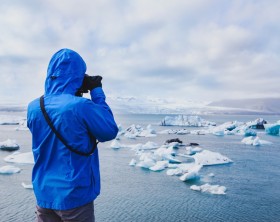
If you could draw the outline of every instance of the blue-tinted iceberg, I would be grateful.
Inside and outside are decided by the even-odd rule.
[[[266,133],[270,135],[280,135],[280,120],[275,123],[273,124],[264,124],[265,130]]]

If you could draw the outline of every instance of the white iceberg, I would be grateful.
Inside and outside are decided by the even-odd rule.
[[[223,195],[227,193],[224,192],[226,191],[226,187],[225,186],[215,185],[211,185],[207,183],[205,184],[200,186],[194,185],[191,186],[190,189],[197,191],[205,192],[213,194]]]
[[[27,120],[22,120],[19,122],[19,126],[14,130],[19,131],[28,131],[29,129],[27,126]]]
[[[217,152],[213,152],[208,150],[204,150],[192,156],[195,160],[195,163],[198,164],[205,166],[210,165],[224,164],[231,163],[232,161],[232,160],[225,156]]]
[[[167,116],[161,121],[161,125],[164,126],[189,126],[200,127],[211,126],[215,126],[216,124],[216,123],[208,121],[205,120],[198,116],[179,115],[177,116]]]
[[[198,147],[187,146],[185,149],[186,149],[186,154],[189,155],[193,155],[198,152],[201,152],[202,150],[202,148]]]
[[[159,146],[158,144],[154,142],[148,141],[147,143],[143,144],[140,143],[138,144],[128,146],[132,148],[132,150],[140,151],[141,150],[150,150],[158,148]]]
[[[159,132],[157,133],[159,134],[175,134],[179,131],[178,130],[170,129],[165,129],[167,130],[163,130]]]
[[[272,144],[271,142],[264,140],[260,140],[260,138],[258,137],[248,136],[250,137],[246,137],[242,139],[241,143],[243,143],[247,145],[251,145],[255,146],[266,145]]]
[[[0,115],[0,125],[18,125],[21,121],[25,119],[24,117],[9,115]]]
[[[270,135],[280,135],[280,120],[275,123],[273,124],[264,124],[265,132]]]
[[[11,165],[8,165],[0,167],[0,174],[11,174],[18,173],[22,170],[19,168]]]
[[[8,140],[1,142],[0,143],[0,150],[4,150],[11,151],[17,150],[19,149],[19,145],[17,144],[16,140],[14,140],[8,139]]]
[[[136,166],[149,169],[149,168],[154,166],[156,164],[154,160],[150,158],[146,157],[146,158],[140,161]]]
[[[26,184],[23,182],[20,184],[26,189],[33,189],[33,185],[31,184]]]
[[[19,152],[14,152],[13,154],[9,155],[8,156],[4,158],[4,161],[11,163],[15,163],[28,164],[34,164],[34,160],[32,152],[21,153]]]
[[[201,170],[202,166],[203,165],[194,165],[192,168],[188,169],[188,171],[182,175],[179,179],[182,181],[184,181],[196,179],[199,177],[199,171]]]
[[[190,131],[186,129],[183,129],[179,130],[175,133],[178,135],[183,135],[190,134]]]
[[[135,166],[136,164],[136,160],[135,159],[131,159],[130,163],[128,164],[131,166]]]
[[[119,149],[124,146],[119,142],[119,141],[115,139],[115,140],[112,141],[110,147],[113,149]]]
[[[163,170],[168,167],[168,161],[157,161],[155,165],[149,168],[150,170],[155,171],[159,171]]]

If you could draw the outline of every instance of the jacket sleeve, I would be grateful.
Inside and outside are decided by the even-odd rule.
[[[95,136],[98,141],[103,142],[111,140],[115,138],[118,132],[118,128],[115,122],[113,114],[110,108],[106,102],[105,101],[106,98],[104,93],[101,87],[98,87],[91,91],[91,95],[92,101],[88,100],[85,103],[83,109],[83,114],[82,112],[83,119],[90,133]]]

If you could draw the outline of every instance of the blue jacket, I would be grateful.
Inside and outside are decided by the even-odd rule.
[[[46,121],[40,109],[39,98],[28,104],[27,123],[32,135],[32,147],[35,163],[32,174],[32,179],[34,191],[37,201],[39,207],[60,210],[66,210],[81,206],[93,201],[100,194],[100,179],[98,149],[95,150],[94,154],[88,157],[79,155],[67,149],[51,130]],[[105,101],[105,96],[101,87],[97,87],[90,92],[91,96],[91,100],[81,97],[75,96],[75,92],[81,87],[86,69],[86,65],[80,55],[73,51],[68,49],[62,49],[53,56],[49,64],[45,84],[45,107],[48,114],[55,127],[70,146],[84,152],[89,152],[94,144],[93,138],[88,135],[93,135],[98,141],[103,142],[115,139],[118,129],[110,108]]]

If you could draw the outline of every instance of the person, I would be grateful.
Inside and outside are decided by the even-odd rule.
[[[27,113],[27,123],[32,135],[32,149],[35,162],[32,173],[32,182],[37,204],[36,209],[37,221],[49,221],[53,222],[60,221],[95,221],[94,212],[94,201],[100,193],[100,176],[98,150],[96,146],[96,141],[103,142],[111,140],[116,137],[118,130],[112,111],[105,101],[105,95],[102,88],[102,76],[86,76],[86,64],[80,55],[75,51],[68,49],[61,49],[53,55],[48,66],[47,75],[45,82],[45,95],[29,103]],[[90,90],[91,100],[82,97],[79,93],[82,86],[84,91]],[[45,113],[49,117],[50,123],[46,120]],[[49,125],[52,124],[54,129]]]

